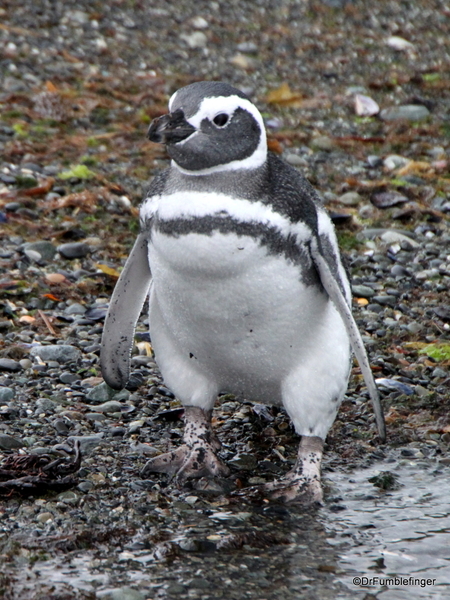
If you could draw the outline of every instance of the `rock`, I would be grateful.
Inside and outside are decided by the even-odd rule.
[[[362,200],[362,198],[360,194],[356,192],[347,192],[339,197],[338,200],[340,203],[349,206],[354,206],[359,204]]]
[[[385,121],[403,120],[412,121],[419,121],[425,119],[430,115],[430,111],[425,106],[417,104],[419,105],[407,105],[390,107],[385,109],[380,112],[380,118]]]
[[[73,373],[69,372],[63,372],[59,377],[60,382],[69,385],[73,383],[79,379],[79,376]]]
[[[390,36],[386,41],[387,45],[397,51],[406,51],[414,49],[414,45],[410,42],[403,38],[399,36]]]
[[[0,449],[8,451],[22,448],[25,444],[21,441],[7,434],[0,433]]]
[[[46,346],[36,346],[31,349],[30,354],[32,356],[39,356],[44,362],[52,361],[56,361],[59,363],[67,363],[76,361],[81,358],[81,351],[73,345],[48,345]]]
[[[58,246],[58,252],[65,258],[69,259],[82,258],[86,256],[91,252],[89,245],[83,242],[70,242]]]
[[[5,403],[11,401],[15,394],[14,390],[10,388],[6,387],[0,387],[0,403]]]
[[[421,246],[419,244],[408,236],[401,233],[397,231],[391,230],[387,230],[381,235],[381,239],[388,244],[403,243],[407,245],[411,248],[415,248]]]
[[[382,192],[373,194],[370,199],[372,203],[378,208],[388,208],[400,204],[408,202],[409,199],[405,196],[397,192],[389,192]]]
[[[230,460],[229,459],[228,464],[233,466],[241,470],[253,470],[257,465],[257,461],[254,455],[250,454],[238,454]]]
[[[73,303],[64,310],[64,313],[69,315],[76,314],[81,315],[85,314],[86,310],[84,306],[79,303]]]
[[[124,400],[128,400],[130,393],[128,390],[124,390],[118,391],[114,390],[108,386],[105,382],[104,382],[96,386],[91,389],[86,396],[86,400],[95,403],[103,403],[113,399],[117,401]]]
[[[352,285],[352,291],[353,295],[357,297],[368,298],[372,298],[375,294],[375,292],[371,287],[363,285]]]
[[[47,262],[53,260],[56,253],[56,248],[51,242],[45,241],[37,241],[35,242],[30,242],[23,244],[22,249],[27,256],[30,251],[38,253],[39,257],[37,261],[38,262],[41,260]]]
[[[90,435],[84,436],[71,436],[67,438],[67,442],[71,442],[80,441],[80,450],[83,455],[90,454],[92,450],[98,446],[101,442],[104,435],[102,432],[97,434]]]
[[[206,34],[201,31],[196,31],[189,34],[181,34],[179,37],[185,41],[189,48],[193,49],[206,47],[208,40]]]
[[[143,593],[133,589],[129,587],[122,587],[113,589],[100,591],[96,592],[96,597],[102,600],[144,600],[147,596]]]
[[[289,153],[284,156],[284,158],[287,162],[293,166],[298,166],[302,167],[307,166],[307,162],[305,158],[297,154],[293,153]]]
[[[401,168],[405,166],[411,162],[408,158],[398,155],[389,155],[384,159],[383,164],[385,168],[389,170],[393,170]]]
[[[109,413],[120,412],[124,405],[117,401],[113,400],[104,403],[96,406],[96,411],[100,412],[101,413]]]
[[[19,360],[20,367],[25,370],[30,368],[32,367],[32,363],[30,359],[26,358]]]
[[[397,303],[397,299],[395,296],[387,295],[376,295],[378,296],[373,296],[372,301],[381,305],[384,306],[388,305],[389,306],[393,306]]]
[[[21,366],[20,366],[19,362],[16,361],[12,359],[6,358],[0,358],[0,371],[3,371],[16,372],[21,370]]]
[[[48,512],[42,512],[44,513],[40,513],[36,518],[36,520],[40,523],[44,524],[53,519],[53,517],[52,513]]]
[[[315,150],[319,150],[329,152],[335,149],[336,147],[335,143],[333,139],[327,136],[317,136],[311,140],[310,144],[311,148]]]

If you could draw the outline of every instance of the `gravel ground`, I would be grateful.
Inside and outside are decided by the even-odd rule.
[[[336,548],[327,544],[320,518],[297,509],[256,502],[232,492],[279,476],[295,459],[297,440],[283,411],[237,403],[230,395],[219,398],[214,423],[233,473],[229,479],[178,490],[163,478],[142,481],[138,472],[149,457],[178,443],[183,429],[179,404],[164,385],[150,353],[146,315],[139,320],[130,388],[118,394],[104,387],[99,368],[99,344],[108,300],[138,228],[137,209],[151,175],[168,163],[164,152],[144,137],[149,120],[165,112],[168,96],[180,86],[201,79],[222,79],[248,92],[262,110],[269,131],[271,149],[302,170],[320,192],[334,220],[353,280],[354,308],[382,392],[388,427],[388,443],[380,447],[359,369],[355,366],[346,401],[329,436],[323,473],[350,470],[403,453],[449,463],[450,263],[448,214],[450,210],[449,148],[450,66],[449,6],[444,2],[284,1],[179,3],[131,1],[8,1],[0,4],[1,89],[0,96],[0,460],[16,454],[41,457],[41,466],[58,457],[71,457],[78,440],[82,456],[81,469],[71,474],[61,489],[0,487],[0,594],[9,599],[143,598],[325,598],[348,597],[336,581]],[[339,502],[329,494],[325,512],[339,512]],[[379,104],[380,114],[365,116],[372,105],[364,96]],[[287,563],[292,577],[284,578]]]

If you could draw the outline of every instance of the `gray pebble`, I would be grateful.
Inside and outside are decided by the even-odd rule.
[[[5,371],[16,372],[21,370],[21,368],[20,364],[16,361],[12,359],[6,358],[1,358],[0,361],[0,371]]]
[[[146,596],[142,593],[129,587],[122,587],[118,588],[96,592],[96,597],[102,600],[145,600]]]
[[[104,381],[90,390],[86,396],[87,401],[103,403],[113,399],[117,402],[121,400],[128,400],[130,393],[128,390],[122,390],[118,392],[109,387]]]
[[[404,105],[402,106],[396,106],[387,108],[381,111],[379,116],[382,120],[389,121],[400,120],[419,121],[424,119],[430,115],[430,111],[423,105]]]
[[[25,370],[30,368],[32,367],[32,363],[30,359],[26,358],[19,360],[19,362],[20,366]]]
[[[448,376],[448,372],[445,370],[439,367],[437,367],[433,370],[432,375],[434,377],[443,378]]]
[[[24,444],[23,442],[7,434],[0,434],[0,449],[3,450],[12,450],[21,448],[25,445]]]
[[[85,307],[79,303],[73,303],[65,309],[64,313],[70,315],[74,314],[78,314],[83,315],[86,311],[86,307]]]
[[[39,260],[47,261],[51,261],[54,257],[56,253],[56,248],[51,242],[45,241],[38,241],[34,242],[30,242],[23,244],[22,249],[27,256],[29,251],[36,252],[39,254]]]
[[[98,412],[105,413],[109,413],[120,412],[122,408],[124,405],[117,401],[113,400],[111,400],[97,406],[96,405],[96,409]]]
[[[371,287],[363,285],[352,285],[352,292],[354,296],[365,298],[370,298],[374,296],[375,292]]]
[[[393,306],[396,304],[397,300],[394,296],[388,295],[383,296],[379,295],[380,296],[375,296],[373,297],[373,301],[383,306],[387,305],[389,306]]]
[[[68,384],[68,385],[73,383],[79,379],[79,376],[73,373],[69,372],[64,372],[60,375],[59,379],[61,383]]]
[[[356,192],[347,192],[339,197],[338,200],[340,203],[349,206],[354,206],[359,204],[362,200],[362,198],[360,194]]]
[[[0,403],[4,403],[9,402],[13,398],[15,393],[13,389],[6,387],[0,387]]]
[[[257,465],[257,461],[254,455],[250,454],[239,454],[230,460],[229,459],[228,463],[233,466],[239,469],[244,470],[253,470]]]
[[[65,258],[69,259],[82,258],[86,256],[90,253],[90,249],[89,245],[83,242],[71,242],[63,244],[58,247],[58,252]]]
[[[90,421],[95,421],[99,422],[104,421],[108,418],[103,414],[98,412],[88,412],[90,413],[85,413],[85,419],[89,420]]]
[[[71,442],[80,441],[80,450],[82,454],[88,454],[100,444],[104,435],[102,432],[97,434],[90,435],[84,436],[70,436],[66,441]]]
[[[46,346],[36,346],[31,349],[30,354],[32,356],[39,356],[44,362],[52,361],[56,361],[59,363],[66,363],[76,361],[81,358],[81,351],[73,345],[48,345]]]

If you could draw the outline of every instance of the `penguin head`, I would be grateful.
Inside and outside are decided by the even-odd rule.
[[[148,136],[151,141],[165,143],[168,153],[176,167],[186,174],[200,175],[229,170],[254,169],[263,165],[267,157],[267,146],[265,129],[261,115],[258,110],[245,94],[230,85],[218,82],[198,82],[182,88],[173,95],[169,102],[169,113],[154,120],[149,127]]]

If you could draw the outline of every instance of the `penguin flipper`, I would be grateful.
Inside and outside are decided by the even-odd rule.
[[[100,361],[103,378],[110,387],[118,390],[124,388],[129,378],[130,368],[130,361],[136,324],[148,294],[151,281],[151,273],[148,260],[147,234],[140,233],[133,247],[113,292],[105,322],[102,336]]]
[[[385,421],[383,411],[378,393],[362,338],[353,316],[335,277],[332,272],[326,259],[320,249],[319,241],[316,240],[317,243],[311,243],[311,254],[315,265],[320,277],[322,285],[341,316],[350,339],[351,345],[357,359],[367,387],[372,403],[377,425],[379,435],[383,443],[386,439],[386,432]]]

